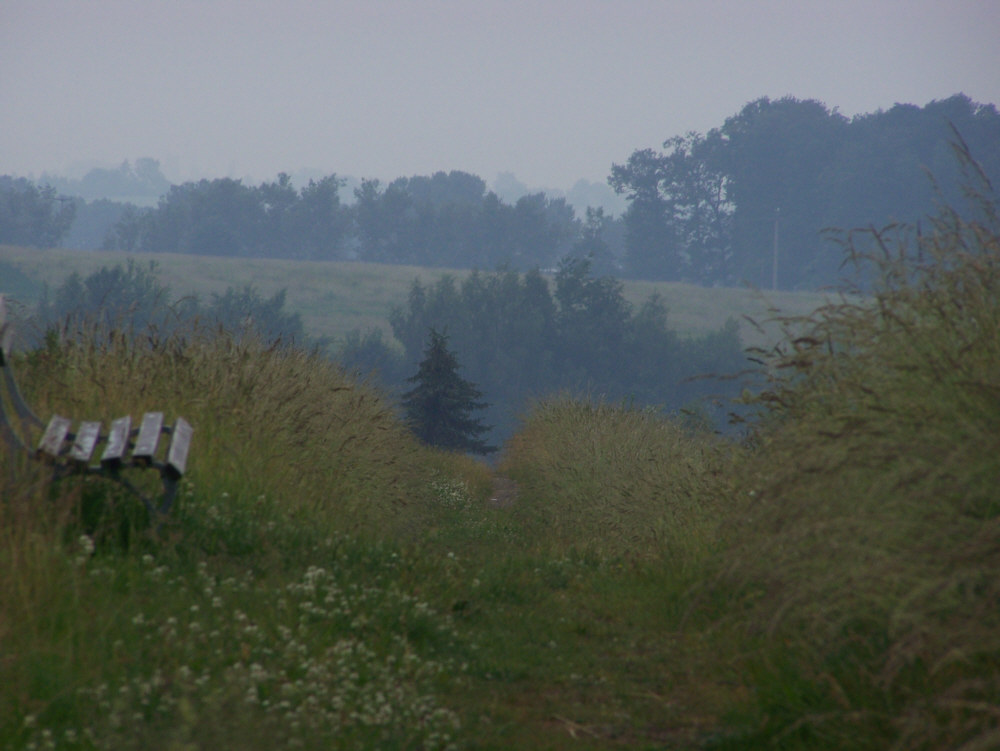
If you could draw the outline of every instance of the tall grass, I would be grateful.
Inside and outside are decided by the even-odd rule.
[[[418,505],[421,499],[408,496],[417,478],[426,473],[426,453],[397,419],[392,406],[371,388],[352,380],[319,355],[278,345],[268,348],[252,338],[211,331],[179,332],[162,341],[149,337],[91,330],[31,355],[21,369],[26,393],[42,414],[53,412],[107,421],[122,414],[141,415],[144,411],[165,410],[168,422],[180,414],[195,427],[189,483],[209,497],[223,492],[246,499],[264,496],[279,501],[289,512],[312,507],[325,510],[340,525],[377,529],[393,522],[408,505]]]
[[[927,232],[898,230],[845,237],[848,253],[877,272],[872,297],[863,304],[829,305],[806,320],[789,321],[802,334],[771,360],[774,381],[762,398],[770,409],[770,426],[736,475],[743,507],[729,526],[723,590],[741,595],[728,622],[757,645],[744,666],[757,692],[747,734],[736,738],[733,747],[744,747],[755,739],[790,748],[990,748],[1000,744],[1000,413],[1000,225],[992,199],[980,199],[969,217],[945,209]]]
[[[451,468],[456,479],[473,474],[461,461],[421,448],[377,392],[350,380],[319,356],[213,332],[176,333],[165,341],[93,330],[17,359],[18,375],[37,411],[101,419],[159,409],[188,418],[195,430],[187,473],[174,511],[155,537],[144,525],[141,504],[106,478],[67,478],[52,485],[46,469],[22,457],[5,455],[0,513],[0,748],[203,748],[235,745],[245,748],[304,747],[450,747],[458,717],[435,698],[439,682],[459,669],[446,656],[454,636],[449,619],[413,593],[400,552],[426,530],[437,512],[433,479]],[[155,493],[155,473],[135,469],[133,480]]]
[[[704,552],[710,546],[714,525],[727,496],[725,474],[731,448],[712,434],[663,417],[656,410],[558,397],[536,404],[513,441],[506,447],[500,469],[518,483],[517,513],[528,530],[536,530],[540,544],[594,551],[612,555],[670,555],[681,561]]]

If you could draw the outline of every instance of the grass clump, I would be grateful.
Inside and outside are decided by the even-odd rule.
[[[313,354],[208,332],[177,333],[166,341],[90,331],[88,336],[56,340],[16,362],[23,390],[37,410],[103,419],[167,407],[167,420],[182,414],[196,429],[188,471],[172,513],[156,535],[151,535],[138,501],[117,484],[100,477],[70,477],[52,484],[44,468],[21,457],[4,455],[3,499],[0,503],[0,747],[9,748],[340,747],[450,748],[459,717],[436,699],[441,682],[462,672],[450,657],[455,637],[448,615],[415,594],[405,550],[429,527],[432,479],[455,463],[454,477],[474,475],[457,460],[421,448],[380,396]],[[151,492],[159,490],[155,473],[135,469],[129,479]]]
[[[577,548],[613,555],[669,554],[682,561],[703,553],[710,545],[714,524],[726,495],[725,469],[729,460],[729,448],[708,431],[692,429],[653,410],[605,403],[590,403],[569,398],[556,398],[537,404],[505,451],[500,469],[519,484],[517,511],[527,528],[534,530],[540,543],[563,549]]]
[[[723,589],[741,595],[727,623],[756,644],[745,666],[756,692],[745,735],[737,735],[733,747],[745,748],[754,740],[789,748],[990,748],[1000,741],[1000,610],[1000,321],[1000,229],[993,201],[981,200],[971,218],[946,209],[927,233],[871,233],[873,252],[863,252],[859,235],[847,236],[848,252],[875,269],[876,283],[867,302],[826,306],[807,320],[792,321],[802,334],[770,359],[774,380],[762,398],[769,408],[769,426],[736,474],[742,506],[729,525]]]
[[[107,421],[117,416],[166,409],[168,421],[181,414],[196,428],[189,480],[197,490],[194,498],[238,498],[244,512],[262,496],[281,504],[286,513],[302,513],[311,507],[326,513],[342,527],[372,530],[400,522],[408,505],[418,506],[423,499],[409,496],[425,472],[426,454],[398,419],[392,406],[371,388],[346,376],[320,355],[280,345],[265,346],[254,338],[204,330],[176,334],[164,340],[97,329],[71,335],[28,357],[19,370],[25,392],[40,413],[57,412]]]

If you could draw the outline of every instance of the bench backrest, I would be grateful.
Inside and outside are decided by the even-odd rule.
[[[161,411],[144,414],[138,428],[133,430],[128,416],[112,420],[106,433],[102,431],[102,424],[97,421],[80,421],[75,433],[70,431],[74,423],[68,418],[58,415],[53,415],[46,428],[35,452],[36,457],[51,463],[66,461],[75,469],[92,471],[107,470],[115,471],[126,466],[147,467],[161,467],[177,478],[184,474],[193,430],[187,421],[179,416],[171,427],[164,427],[164,415]],[[164,433],[171,436],[162,464],[158,459],[161,437]],[[95,465],[96,449],[102,441],[105,447]],[[134,436],[134,445],[129,443]]]

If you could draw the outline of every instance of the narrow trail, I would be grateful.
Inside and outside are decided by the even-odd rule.
[[[517,498],[518,491],[518,487],[516,482],[509,478],[501,475],[494,475],[492,493],[488,504],[495,508],[508,508],[514,505]]]

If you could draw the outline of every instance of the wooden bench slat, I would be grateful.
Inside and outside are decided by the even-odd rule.
[[[178,416],[172,430],[172,435],[167,458],[167,465],[178,475],[183,475],[186,467],[186,461],[190,445],[193,429],[185,419]]]
[[[133,453],[133,461],[139,464],[152,464],[155,457],[165,415],[161,412],[144,413]]]
[[[128,448],[128,442],[131,430],[131,416],[125,416],[112,421],[109,429],[106,446],[100,460],[103,467],[121,465],[124,460],[125,454]]]
[[[69,454],[70,460],[82,465],[88,465],[97,443],[100,433],[101,423],[94,421],[85,421],[80,424],[77,430],[75,439]]]
[[[51,418],[38,446],[36,454],[41,458],[53,460],[58,457],[71,426],[71,420],[56,414]]]

